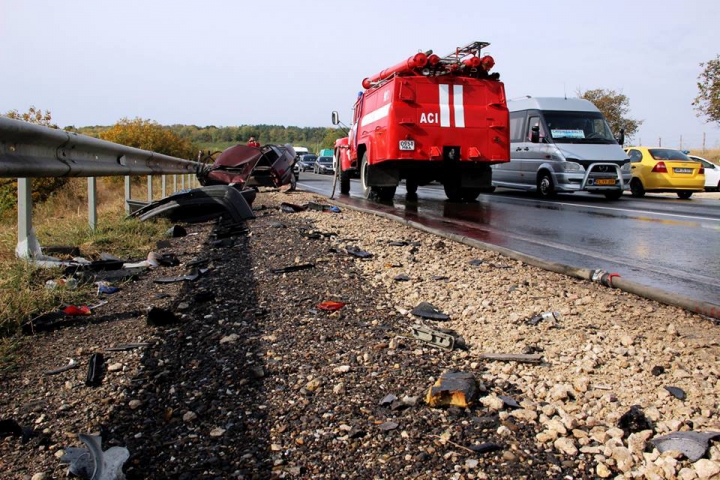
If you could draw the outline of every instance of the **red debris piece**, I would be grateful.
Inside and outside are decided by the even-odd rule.
[[[318,308],[322,310],[329,311],[335,311],[339,310],[347,304],[343,302],[329,301],[325,301],[318,304],[317,307]]]
[[[89,307],[85,305],[79,306],[70,305],[62,310],[65,315],[72,316],[85,316],[93,314]]]

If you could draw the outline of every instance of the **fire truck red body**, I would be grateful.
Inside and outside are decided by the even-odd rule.
[[[474,200],[482,191],[491,189],[491,164],[509,161],[509,119],[503,84],[498,80],[500,75],[488,73],[494,64],[492,57],[480,55],[480,50],[490,44],[475,42],[443,58],[429,52],[416,54],[405,61],[363,81],[364,91],[359,94],[353,109],[353,118],[348,137],[337,140],[335,147],[335,156],[342,193],[349,193],[351,176],[359,176],[366,197],[373,195],[382,199],[391,199],[400,180],[405,180],[408,193],[414,195],[418,186],[437,181],[443,183],[447,197],[454,200]],[[339,122],[334,111],[333,123]]]

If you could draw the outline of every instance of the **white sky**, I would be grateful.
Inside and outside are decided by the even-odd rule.
[[[395,64],[418,51],[431,49],[442,55],[474,40],[488,41],[509,98],[525,95],[542,96],[574,96],[576,89],[607,88],[621,91],[630,98],[631,116],[645,121],[636,139],[655,146],[661,136],[664,146],[677,147],[682,134],[685,147],[701,145],[703,131],[707,134],[707,147],[720,147],[720,128],[697,118],[691,104],[697,93],[698,63],[713,59],[720,51],[720,3],[716,0],[675,1],[657,0],[585,2],[581,1],[409,1],[273,0],[255,1],[110,1],[0,0],[0,113],[12,109],[24,111],[31,105],[50,110],[60,126],[110,125],[123,116],[150,118],[163,124],[232,125],[260,123],[305,126],[330,126],[330,112],[337,109],[346,121],[363,78]]]

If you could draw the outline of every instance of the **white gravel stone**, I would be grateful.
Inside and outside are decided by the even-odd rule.
[[[710,479],[716,475],[720,474],[720,463],[707,459],[700,459],[692,465],[699,479]]]
[[[134,410],[138,408],[142,405],[142,402],[140,400],[134,399],[129,401],[128,405],[131,410]]]
[[[554,445],[555,449],[569,456],[573,457],[578,454],[578,450],[573,440],[569,438],[565,437],[561,437],[556,440],[553,445]]]
[[[238,334],[232,334],[228,335],[221,338],[220,343],[220,344],[224,344],[228,343],[232,344],[234,343],[240,338]]]
[[[223,435],[226,431],[225,429],[218,427],[215,428],[209,432],[209,435],[212,437],[219,437]]]
[[[597,467],[596,468],[596,474],[601,478],[607,478],[611,476],[612,474],[608,467],[603,463],[598,463]]]
[[[110,372],[114,372],[121,371],[123,367],[123,364],[118,362],[119,363],[113,363],[109,365],[108,364],[107,371]]]
[[[197,419],[197,415],[194,411],[189,411],[184,414],[182,418],[184,422],[191,422]]]
[[[504,405],[503,400],[498,397],[494,394],[483,397],[479,400],[482,405],[489,409],[493,411],[498,411],[502,409]]]

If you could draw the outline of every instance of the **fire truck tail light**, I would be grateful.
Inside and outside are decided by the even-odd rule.
[[[494,67],[495,63],[495,62],[492,56],[486,55],[487,56],[483,56],[480,60],[481,65],[484,70],[489,71]]]

